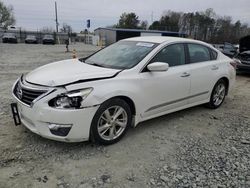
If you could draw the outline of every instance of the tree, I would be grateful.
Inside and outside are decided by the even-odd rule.
[[[60,30],[61,32],[68,33],[72,33],[72,31],[73,31],[71,26],[65,23],[63,23],[63,25],[61,29]]]
[[[118,28],[136,29],[140,28],[139,27],[139,25],[140,21],[138,17],[135,13],[131,12],[133,13],[123,13],[120,17],[118,24],[115,26]]]
[[[165,11],[159,21],[157,21],[153,22],[151,26],[148,28],[151,30],[159,30],[170,31],[174,31],[178,32],[179,30],[179,23],[181,15],[181,13],[180,12],[166,11]]]
[[[160,30],[158,29],[162,26],[161,25],[159,21],[155,21],[149,26],[149,30]]]
[[[6,29],[7,29],[7,27],[15,24],[15,19],[13,11],[13,7],[11,5],[9,6],[4,5],[4,3],[0,1],[0,26]]]
[[[146,30],[148,26],[148,22],[145,20],[143,22],[142,20],[139,27],[142,29]]]
[[[184,13],[171,11],[165,11],[159,20],[154,22],[149,26],[149,30],[163,30],[179,32],[187,34],[190,37],[196,39],[205,41],[211,43],[222,43],[227,42],[234,43],[238,43],[240,38],[250,34],[250,29],[247,24],[243,24],[239,21],[233,23],[231,17],[226,16],[222,17],[217,15],[212,8],[209,8],[204,11]]]

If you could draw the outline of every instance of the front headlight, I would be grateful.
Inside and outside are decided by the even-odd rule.
[[[49,106],[62,109],[64,108],[68,109],[69,108],[77,109],[82,107],[82,101],[92,92],[93,88],[86,88],[81,90],[73,91],[66,93],[60,95],[49,101]]]

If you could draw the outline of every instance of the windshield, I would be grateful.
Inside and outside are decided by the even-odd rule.
[[[28,35],[27,38],[31,39],[35,39],[35,36],[33,35]]]
[[[133,67],[139,63],[143,58],[157,46],[155,43],[144,42],[128,41],[120,41],[103,49],[85,60],[85,63],[92,64],[96,66],[107,67],[105,68],[124,69],[128,69]]]
[[[9,37],[15,37],[15,34],[13,33],[4,33],[4,36]]]
[[[52,39],[54,37],[51,35],[45,35],[44,38]]]

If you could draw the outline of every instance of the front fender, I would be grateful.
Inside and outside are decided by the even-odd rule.
[[[140,96],[137,95],[143,92],[141,91],[139,86],[131,80],[127,79],[113,79],[111,80],[103,80],[81,84],[71,85],[72,86],[67,86],[66,90],[74,90],[81,89],[89,87],[93,87],[93,91],[87,97],[83,102],[83,106],[86,107],[98,105],[102,104],[102,103],[111,98],[119,96],[124,96],[130,98],[134,103],[136,107],[140,105],[141,101],[140,100]]]

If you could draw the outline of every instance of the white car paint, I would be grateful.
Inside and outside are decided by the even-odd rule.
[[[58,86],[77,81],[81,80],[97,78],[110,77],[116,74],[119,70],[104,68],[94,66],[79,62],[79,60],[77,59],[68,59],[70,60],[65,60],[45,65],[39,68],[38,68],[31,72],[26,75],[25,80],[31,83],[33,83],[46,86]]]
[[[140,122],[172,112],[200,104],[209,102],[212,90],[216,82],[223,77],[227,78],[229,82],[229,91],[233,85],[235,80],[235,71],[229,63],[233,61],[224,55],[219,51],[207,44],[203,42],[187,39],[171,37],[138,37],[136,38],[125,39],[125,41],[133,41],[158,43],[159,45],[150,52],[142,61],[132,68],[121,71],[116,69],[103,68],[85,64],[75,59],[67,60],[54,63],[43,66],[31,72],[23,77],[23,85],[34,88],[44,87],[54,91],[35,101],[31,107],[22,102],[14,95],[18,105],[22,123],[32,131],[44,137],[59,141],[72,142],[88,140],[89,136],[92,119],[100,105],[107,100],[114,97],[126,97],[132,100],[135,106],[134,124],[135,126]],[[151,58],[167,45],[176,43],[197,43],[211,48],[219,54],[217,60],[199,63],[189,64],[173,67],[169,67],[167,71],[159,72],[141,72]],[[93,88],[93,91],[83,100],[81,109],[56,109],[48,105],[49,101],[59,95],[71,91],[78,90],[85,88]],[[49,124],[69,124],[73,126],[66,137],[52,135],[49,129]],[[99,78],[96,80],[92,79]],[[82,82],[84,80],[88,81]]]

